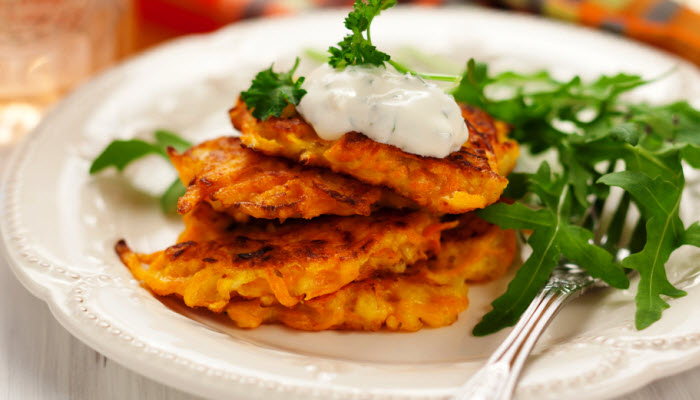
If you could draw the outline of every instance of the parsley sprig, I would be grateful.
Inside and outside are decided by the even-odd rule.
[[[328,59],[328,64],[337,69],[342,69],[347,66],[358,65],[367,65],[381,67],[388,63],[401,73],[410,73],[424,79],[451,82],[459,82],[462,77],[458,76],[426,73],[419,73],[396,61],[391,59],[390,55],[379,50],[373,45],[371,37],[371,26],[373,19],[383,11],[396,5],[396,0],[356,0],[351,11],[345,21],[345,27],[351,31],[336,47],[332,46],[327,50],[330,55]]]
[[[396,0],[358,0],[353,4],[353,9],[345,20],[345,27],[353,32],[343,38],[336,47],[331,46],[328,51],[331,55],[328,62],[331,66],[337,69],[341,69],[351,65],[365,65],[384,66],[384,63],[390,60],[390,56],[387,54],[378,50],[372,43],[370,30],[373,19],[377,16],[384,10],[392,7],[396,4]]]
[[[686,229],[679,216],[679,205],[685,182],[681,161],[700,168],[700,112],[684,101],[665,105],[635,104],[620,99],[620,95],[649,82],[636,75],[621,74],[601,77],[589,84],[576,77],[564,82],[557,81],[546,72],[523,75],[512,71],[490,76],[487,65],[470,60],[460,84],[453,93],[456,100],[481,107],[496,118],[509,122],[513,127],[512,136],[535,153],[554,150],[561,172],[552,173],[549,164],[543,163],[536,173],[512,174],[506,194],[519,201],[512,204],[498,203],[479,212],[480,217],[506,228],[533,230],[528,240],[532,253],[519,270],[504,294],[492,303],[493,308],[474,329],[474,335],[484,335],[514,324],[562,258],[573,261],[617,289],[627,287],[628,283],[622,268],[638,270],[640,276],[635,323],[642,330],[660,318],[663,310],[669,306],[662,296],[679,297],[686,294],[668,282],[665,265],[673,251],[684,244],[700,246],[700,225],[696,223]],[[611,187],[620,187],[624,193],[613,216],[611,226],[599,247],[592,240],[601,233],[595,223],[609,197]],[[618,263],[614,257],[620,254],[619,240],[630,204],[636,206],[641,214],[629,250],[633,253]],[[499,100],[488,97],[489,87],[505,88],[514,95]]]
[[[358,65],[384,67],[387,62],[401,73],[410,73],[424,79],[460,83],[461,76],[424,73],[419,73],[391,59],[390,55],[379,50],[373,45],[371,35],[371,25],[374,19],[383,11],[396,5],[396,0],[356,0],[351,11],[345,19],[344,24],[351,32],[347,35],[335,46],[331,46],[328,50],[329,57],[321,56],[328,64],[337,69]],[[300,77],[295,81],[293,77],[299,63],[298,57],[295,64],[290,71],[277,73],[273,71],[272,67],[257,74],[248,90],[241,93],[242,98],[255,117],[262,120],[266,120],[270,117],[280,117],[288,105],[298,105],[306,91],[300,87],[306,78]]]
[[[273,64],[266,70],[260,72],[255,76],[249,89],[241,93],[241,97],[248,107],[252,108],[252,115],[261,120],[266,120],[272,116],[280,117],[283,111],[289,104],[298,105],[302,97],[306,94],[306,91],[300,87],[306,78],[300,77],[295,81],[293,76],[299,64],[299,58],[297,58],[293,67],[288,72],[273,72]]]

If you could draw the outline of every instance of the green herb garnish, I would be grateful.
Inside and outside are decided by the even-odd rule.
[[[337,47],[331,46],[328,50],[329,56],[327,60],[328,64],[337,69],[342,69],[348,66],[359,65],[366,65],[379,67],[389,63],[401,73],[410,73],[426,79],[459,83],[461,77],[448,75],[419,73],[391,59],[389,55],[377,49],[372,43],[370,27],[373,19],[383,11],[396,5],[396,0],[356,0],[351,11],[345,19],[345,25],[352,33],[346,36],[338,43]],[[248,90],[241,93],[241,97],[256,118],[265,121],[271,116],[280,117],[283,111],[289,104],[297,106],[306,92],[301,86],[305,78],[300,76],[295,82],[293,75],[297,68],[299,61],[298,57],[294,66],[289,72],[278,73],[274,72],[272,67],[257,74]],[[324,55],[320,56],[325,59]]]
[[[338,47],[331,47],[327,50],[331,55],[328,62],[332,67],[339,69],[352,65],[365,65],[384,66],[385,62],[391,60],[389,55],[376,49],[372,42],[370,29],[373,19],[377,16],[384,10],[394,6],[397,0],[369,0],[366,2],[362,0],[356,0],[353,6],[353,10],[345,20],[345,27],[353,32],[346,36],[342,41],[338,43]]]
[[[536,173],[528,176],[529,192],[536,195],[543,204],[535,209],[520,203],[511,204],[497,203],[479,212],[479,216],[504,228],[515,229],[534,230],[528,241],[534,252],[520,268],[505,293],[493,302],[494,310],[484,316],[482,322],[475,327],[473,333],[478,336],[491,333],[497,329],[515,324],[540,289],[562,256],[585,269],[591,276],[602,279],[614,287],[622,289],[629,287],[629,282],[620,264],[615,263],[611,254],[601,247],[591,244],[594,233],[572,223],[572,206],[574,201],[571,188],[564,175],[552,174],[548,163],[544,162]]]
[[[353,4],[353,9],[345,20],[345,25],[352,33],[339,42],[337,47],[329,47],[330,57],[327,62],[335,68],[341,69],[350,65],[367,65],[382,66],[390,59],[389,55],[376,49],[371,40],[370,26],[373,19],[383,10],[396,5],[396,0],[358,0]],[[256,76],[248,90],[241,93],[241,97],[248,107],[252,109],[252,115],[261,120],[265,120],[272,116],[280,117],[283,111],[289,104],[298,105],[301,99],[307,92],[300,87],[305,77],[300,77],[294,82],[293,77],[299,62],[298,57],[295,64],[291,70],[285,73],[275,73],[272,68],[259,72]]]
[[[165,130],[158,130],[154,132],[155,142],[147,142],[139,139],[125,140],[115,140],[109,144],[97,158],[93,162],[89,170],[90,174],[95,174],[110,167],[115,167],[118,171],[122,171],[129,164],[147,155],[155,154],[163,157],[168,160],[167,148],[172,147],[181,152],[192,146],[190,143],[176,134]],[[175,212],[178,198],[184,194],[186,189],[177,178],[169,187],[160,199],[161,208],[165,214]]]
[[[249,108],[252,108],[252,115],[263,121],[272,116],[279,117],[283,111],[289,104],[298,105],[302,97],[306,94],[306,90],[302,89],[301,86],[304,81],[305,77],[299,77],[295,82],[293,75],[297,68],[299,63],[299,58],[297,58],[293,67],[290,71],[278,73],[273,71],[273,66],[266,70],[262,71],[257,74],[248,90],[241,93],[241,97]]]
[[[561,83],[545,72],[526,75],[510,72],[490,76],[487,65],[470,60],[459,86],[452,92],[456,100],[480,107],[496,118],[513,124],[512,137],[535,153],[554,150],[562,172],[552,175],[548,163],[543,163],[537,172],[514,176],[514,187],[506,190],[519,201],[510,205],[499,203],[478,212],[481,217],[504,228],[529,229],[533,231],[528,241],[533,252],[520,269],[504,294],[492,303],[493,308],[474,329],[474,335],[485,335],[514,324],[563,257],[574,262],[614,287],[623,288],[628,284],[621,267],[637,270],[641,277],[636,299],[636,328],[643,329],[659,319],[663,310],[669,306],[661,296],[678,297],[686,294],[668,282],[664,266],[672,252],[683,244],[700,245],[700,228],[697,223],[686,230],[679,216],[679,206],[684,183],[681,159],[696,167],[700,166],[700,113],[684,101],[666,105],[632,104],[619,99],[621,94],[649,82],[636,75],[603,76],[590,84],[577,77]],[[592,217],[601,213],[613,185],[625,191],[602,246],[592,244],[597,230]],[[621,265],[614,261],[623,224],[631,203],[642,213],[630,249],[633,253],[622,260]],[[496,101],[487,95],[488,88],[506,89],[513,95]]]
[[[336,47],[331,46],[328,50],[329,55],[328,64],[337,69],[342,69],[347,66],[358,65],[383,66],[388,63],[401,73],[410,73],[425,79],[452,82],[458,82],[462,77],[447,75],[423,73],[419,73],[391,59],[390,55],[379,50],[373,45],[370,30],[373,19],[383,11],[396,5],[396,0],[356,0],[351,11],[345,21],[345,27],[351,31]]]

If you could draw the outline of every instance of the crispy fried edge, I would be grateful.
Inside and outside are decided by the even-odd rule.
[[[200,143],[181,154],[171,147],[167,151],[172,163],[178,172],[182,183],[187,186],[187,192],[178,200],[178,213],[183,215],[189,213],[200,203],[206,201],[218,211],[227,213],[240,222],[247,222],[248,217],[267,219],[278,219],[282,222],[288,218],[301,218],[308,219],[327,214],[346,216],[353,215],[368,215],[380,206],[394,208],[417,208],[415,203],[396,194],[385,188],[372,186],[348,176],[341,175],[325,169],[301,166],[283,158],[265,156],[242,146],[239,137],[221,137]],[[235,150],[233,154],[247,161],[244,166],[238,166],[237,173],[250,168],[249,175],[244,181],[251,182],[266,178],[285,181],[274,185],[287,187],[286,202],[281,204],[269,204],[264,200],[258,200],[226,202],[227,190],[232,190],[233,185],[219,184],[211,175],[224,177],[226,172],[225,168],[208,170],[217,161],[210,155],[215,151],[230,152],[231,148]],[[206,152],[206,157],[195,157],[194,153],[198,150]],[[232,160],[217,160],[225,164]],[[301,193],[296,199],[291,193]],[[279,201],[278,197],[269,200]]]
[[[115,251],[125,265],[129,268],[136,279],[142,281],[155,293],[161,295],[175,294],[182,296],[188,306],[206,306],[202,304],[197,304],[187,293],[197,293],[197,288],[190,288],[188,282],[169,282],[170,286],[155,278],[151,279],[147,271],[143,269],[143,264],[152,264],[160,255],[164,256],[168,249],[150,254],[142,254],[133,252],[122,238],[115,244]],[[328,293],[328,291],[307,293],[302,297],[291,295],[285,276],[278,275],[279,270],[261,270],[255,277],[239,285],[239,289],[245,285],[259,279],[267,281],[271,293],[282,305],[291,306],[303,300],[308,300]],[[440,231],[453,227],[455,223],[441,223],[436,221],[425,226],[421,235],[427,237],[423,248],[416,248],[414,252],[409,254],[406,249],[397,248],[396,251],[403,257],[415,257],[414,261],[404,260],[402,262],[410,264],[438,252],[440,247]],[[358,278],[363,278],[362,272],[368,263],[347,265],[345,270],[340,271],[344,277],[351,277],[335,289]],[[195,243],[191,241],[187,241],[168,247],[177,250],[175,254],[179,256]],[[224,302],[218,301],[207,306],[211,311],[220,312],[230,297],[231,293],[235,293],[236,289],[228,291],[229,297]],[[369,266],[379,270],[394,267],[392,266],[373,266],[370,262]],[[414,211],[414,216],[428,216],[428,214]],[[371,240],[367,245],[374,246],[378,242]],[[381,247],[376,251],[381,252],[387,249]],[[212,230],[208,235],[217,235]],[[196,273],[191,276],[190,280],[194,279]],[[311,224],[315,221],[309,221],[305,224]],[[233,235],[242,235],[240,231]],[[202,265],[207,265],[202,258]],[[372,253],[367,253],[370,259]],[[340,218],[353,218],[351,217],[336,217]],[[300,278],[299,281],[309,278]],[[183,231],[181,238],[185,236]]]
[[[304,121],[302,117],[294,112],[287,118],[272,117],[265,121],[256,120],[241,98],[229,113],[235,128],[241,131],[244,145],[269,155],[283,156],[303,164],[330,168],[337,172],[346,173],[372,185],[384,185],[434,212],[443,213],[462,213],[486,206],[498,200],[507,183],[505,176],[514,167],[519,151],[517,143],[507,139],[508,125],[497,123],[487,114],[473,107],[461,105],[465,119],[470,128],[470,138],[463,148],[443,159],[428,157],[407,153],[393,146],[376,142],[359,133],[351,132],[336,141],[327,141],[318,137],[311,126]],[[459,188],[442,190],[443,183],[437,181],[456,177],[448,183]]]
[[[516,249],[515,233],[511,230],[503,230],[496,226],[468,217],[462,221],[482,224],[472,232],[470,227],[464,225],[450,230],[462,237],[458,240],[442,239],[446,256],[423,262],[409,269],[407,273],[373,278],[348,284],[336,292],[325,295],[288,308],[278,303],[265,304],[259,300],[232,300],[225,310],[237,326],[243,328],[255,328],[264,323],[280,323],[295,329],[314,331],[333,329],[366,330],[378,330],[384,327],[390,330],[415,331],[425,326],[434,327],[450,325],[456,321],[459,313],[468,307],[468,281],[482,281],[494,279],[503,275],[512,263]],[[421,294],[419,298],[412,297],[406,293]]]

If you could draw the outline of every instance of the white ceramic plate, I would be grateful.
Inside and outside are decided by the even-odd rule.
[[[241,23],[214,34],[175,41],[111,70],[68,96],[16,150],[4,180],[0,232],[15,274],[29,290],[47,302],[57,319],[78,338],[121,364],[161,382],[198,395],[222,398],[443,398],[473,373],[508,332],[481,338],[470,337],[470,331],[495,295],[504,289],[505,280],[472,289],[472,304],[454,326],[412,333],[299,332],[272,325],[249,331],[233,329],[226,319],[185,309],[176,299],[157,299],[135,282],[112,251],[117,238],[125,237],[136,250],[156,250],[173,243],[182,223],[162,216],[154,199],[139,194],[113,173],[95,179],[87,174],[90,160],[113,138],[148,137],[154,128],[164,127],[181,132],[195,141],[233,132],[225,113],[256,72],[276,60],[286,65],[306,47],[324,48],[344,36],[343,11],[326,11],[300,17]],[[610,291],[586,296],[568,307],[551,326],[530,361],[517,393],[520,399],[604,398],[630,391],[654,379],[700,364],[700,288],[696,286],[698,252],[684,247],[669,262],[671,280],[689,292],[687,297],[674,300],[661,321],[641,333],[633,330],[633,291]],[[625,71],[654,77],[676,66],[675,74],[637,94],[655,101],[700,97],[700,74],[693,67],[675,58],[616,37],[530,17],[471,8],[421,9],[393,9],[377,20],[372,32],[379,47],[389,49],[407,45],[463,61],[472,56],[488,60],[498,68],[532,69],[545,66],[563,77],[577,72],[587,76]],[[691,178],[683,212],[687,220],[698,219],[699,183]],[[149,171],[161,169],[154,160]]]

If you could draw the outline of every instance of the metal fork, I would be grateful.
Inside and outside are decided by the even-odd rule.
[[[480,370],[454,394],[454,400],[507,400],[512,398],[520,373],[526,360],[540,336],[553,318],[566,302],[583,294],[585,290],[598,282],[582,269],[572,264],[565,264],[555,268],[546,284],[539,292],[509,335]]]
[[[537,341],[554,317],[568,301],[578,297],[593,287],[609,287],[603,280],[593,278],[583,269],[562,259],[560,265],[555,268],[547,281],[518,321],[513,330],[492,355],[484,366],[453,394],[453,400],[508,400],[512,398],[521,372],[527,358],[532,351]],[[606,229],[602,229],[601,217],[606,200],[597,200],[591,207],[582,225],[590,227],[593,232],[599,232],[594,242],[598,245],[617,248],[614,256],[619,262],[631,253],[641,250],[633,238],[640,235],[640,231],[645,228],[645,220],[639,216],[631,236],[623,239],[622,228],[625,224],[631,199],[628,193],[624,193],[621,198],[612,217],[608,223]],[[612,173],[616,164],[611,164],[607,170]]]

